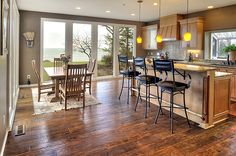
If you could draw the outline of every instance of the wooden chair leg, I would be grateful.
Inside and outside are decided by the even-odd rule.
[[[38,102],[40,102],[41,94],[40,90],[39,92],[38,90]]]
[[[83,108],[85,108],[85,91],[83,94]]]
[[[65,109],[67,112],[67,96],[65,94]]]

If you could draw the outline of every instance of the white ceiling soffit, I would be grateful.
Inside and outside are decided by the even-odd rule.
[[[45,12],[66,14],[88,16],[97,17],[118,19],[131,20],[138,21],[138,5],[137,0],[17,0],[17,3],[20,10],[24,10]],[[199,11],[206,10],[208,6],[214,6],[214,8],[217,8],[230,5],[236,4],[236,0],[189,0],[189,12],[195,12]],[[162,0],[161,3],[162,10],[161,16],[164,16],[178,13],[179,14],[186,14],[186,0]],[[149,21],[156,20],[158,16],[158,5],[152,5],[160,0],[143,0],[141,11],[141,21]],[[81,9],[76,9],[77,6]],[[108,13],[105,11],[111,11]],[[130,15],[134,13],[136,15]]]

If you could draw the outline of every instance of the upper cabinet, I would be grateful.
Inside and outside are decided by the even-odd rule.
[[[162,35],[163,41],[175,41],[180,39],[179,31],[180,29],[179,20],[183,19],[182,15],[180,15],[174,14],[176,15],[172,15],[163,17],[160,18],[160,34]]]
[[[203,19],[200,17],[195,17],[197,18],[192,18],[181,20],[180,21],[180,31],[182,43],[182,47],[185,48],[189,45],[189,48],[201,50],[203,49]],[[183,40],[184,36],[184,34],[187,30],[187,21],[188,23],[188,30],[191,34],[192,38],[191,37],[191,41],[187,42]]]
[[[142,47],[143,49],[152,50],[156,50],[157,48],[157,44],[155,39],[157,34],[157,25],[152,25],[148,26],[142,27],[142,34],[143,40]]]

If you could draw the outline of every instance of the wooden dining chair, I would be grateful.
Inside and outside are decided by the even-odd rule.
[[[87,64],[69,64],[67,67],[66,77],[65,82],[61,84],[60,89],[60,103],[62,103],[62,98],[65,102],[65,110],[67,110],[67,98],[73,96],[77,96],[79,101],[82,96],[83,100],[83,109],[85,106],[85,89],[86,89],[85,85],[86,85],[84,80],[86,79],[87,69]]]
[[[62,62],[61,58],[54,58],[54,68],[57,67],[62,67],[63,65],[63,60]]]
[[[89,74],[87,74],[86,81],[86,88],[90,89],[89,90],[89,94],[91,95],[91,87],[92,77],[95,67],[96,63],[96,59],[91,59],[88,64],[88,68],[87,66],[88,70],[88,73],[91,73]]]
[[[38,102],[40,101],[41,95],[41,94],[48,93],[54,93],[55,85],[52,83],[43,83],[41,82],[41,78],[39,72],[39,71],[36,66],[36,61],[34,60],[32,60],[32,67],[34,72],[37,79],[38,87]]]

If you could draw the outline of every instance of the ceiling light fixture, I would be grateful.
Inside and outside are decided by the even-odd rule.
[[[110,13],[112,11],[108,10],[107,9],[106,13]]]
[[[184,41],[191,41],[191,33],[189,32],[188,23],[188,18],[189,4],[189,0],[187,0],[187,32],[184,33]]]
[[[80,10],[81,8],[80,7],[76,7],[75,9]]]
[[[159,23],[159,26],[157,23],[157,30],[158,28],[157,32],[156,41],[158,43],[162,43],[163,39],[161,33],[160,35],[160,21]],[[158,11],[159,11],[158,15],[159,15],[159,22],[160,20],[161,14],[161,0],[159,0],[159,7]]]
[[[214,8],[214,6],[209,6],[206,8],[210,9]]]
[[[155,6],[157,6],[159,4],[156,2],[152,4]]]
[[[144,1],[141,0],[136,1],[139,3],[139,24],[140,26],[140,21],[141,7],[141,3]],[[142,36],[141,38],[140,33],[139,31],[139,35],[136,40],[138,44],[141,44],[142,42]]]
[[[132,12],[131,16],[135,16],[134,12],[133,14]]]

